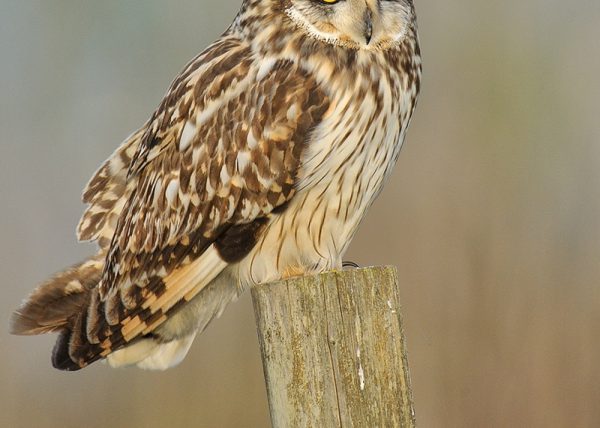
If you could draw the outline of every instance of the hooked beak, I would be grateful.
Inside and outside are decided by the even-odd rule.
[[[367,46],[370,43],[372,35],[372,13],[371,11],[368,7],[365,12],[364,19],[364,35]]]

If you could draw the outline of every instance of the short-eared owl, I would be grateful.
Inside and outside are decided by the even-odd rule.
[[[58,369],[76,370],[105,357],[112,367],[135,364],[142,368],[165,369],[182,361],[195,337],[226,305],[251,285],[293,275],[341,267],[342,258],[358,226],[396,162],[416,101],[420,86],[421,64],[413,0],[245,0],[232,25],[222,36],[188,64],[174,81],[152,117],[123,143],[93,176],[82,197],[89,204],[78,227],[79,240],[98,242],[98,255],[61,273],[37,288],[13,315],[11,328],[14,334],[60,333],[51,360]]]

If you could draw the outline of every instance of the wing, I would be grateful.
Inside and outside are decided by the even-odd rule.
[[[190,300],[229,263],[239,260],[250,250],[272,211],[292,199],[302,151],[313,128],[318,125],[329,107],[328,99],[308,73],[290,61],[262,60],[255,58],[247,45],[232,37],[225,37],[194,60],[174,82],[163,101],[144,130],[128,171],[126,196],[109,249],[102,280],[92,296],[88,316],[81,328],[92,346],[81,347],[74,359],[83,365],[104,356],[142,335],[149,334],[183,303]]]
[[[146,125],[130,136],[100,168],[94,175],[86,187],[83,196],[83,201],[89,204],[81,219],[77,228],[77,236],[80,241],[97,241],[101,250],[106,250],[110,243],[126,198],[126,193],[131,192],[127,185],[127,174],[133,158],[139,147]]]

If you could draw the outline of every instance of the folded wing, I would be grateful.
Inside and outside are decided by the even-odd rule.
[[[329,105],[316,81],[294,63],[284,60],[260,60],[254,57],[248,46],[231,37],[224,37],[193,61],[174,82],[151,120],[123,149],[123,163],[129,161],[126,175],[119,162],[113,170],[119,177],[112,177],[110,164],[95,184],[93,179],[85,197],[92,205],[82,221],[80,236],[84,239],[102,239],[112,227],[114,232],[108,247],[106,261],[99,285],[93,290],[86,316],[80,316],[70,330],[78,336],[61,339],[71,360],[80,368],[98,359],[146,334],[150,334],[176,310],[196,295],[230,263],[238,261],[249,252],[273,210],[292,199],[301,156],[312,129],[319,124]]]

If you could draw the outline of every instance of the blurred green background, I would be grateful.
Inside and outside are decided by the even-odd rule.
[[[399,266],[402,298],[417,415],[420,427],[600,427],[600,2],[596,0],[510,0],[499,2],[457,0],[450,2],[417,2],[424,59],[423,93],[396,172],[365,220],[346,258],[364,265],[393,264]],[[20,338],[5,333],[9,313],[35,285],[52,273],[92,253],[93,247],[75,243],[74,229],[83,208],[78,197],[89,176],[121,141],[148,118],[177,71],[229,25],[241,2],[197,0],[161,1],[0,0],[0,203],[0,268],[4,296],[0,301],[0,427],[268,427],[268,413],[250,298],[247,294],[197,339],[183,365],[161,374],[132,369],[112,370],[100,363],[75,374],[52,370],[49,359],[54,337]]]

